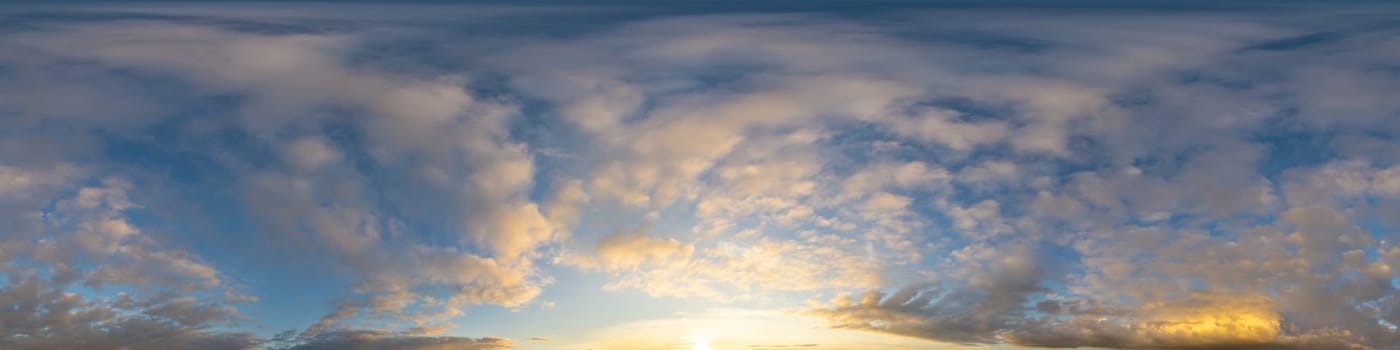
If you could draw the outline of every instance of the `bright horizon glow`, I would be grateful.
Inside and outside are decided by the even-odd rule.
[[[695,342],[691,350],[710,350],[710,338],[702,336],[695,337]]]

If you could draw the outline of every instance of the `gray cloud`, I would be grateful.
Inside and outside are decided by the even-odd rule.
[[[0,324],[5,331],[0,336],[0,346],[17,349],[252,349],[261,342],[251,333],[215,331],[211,327],[226,325],[240,319],[234,309],[225,306],[165,295],[142,299],[123,294],[114,299],[91,300],[71,293],[37,276],[18,276],[11,273],[7,285],[0,289],[0,302],[8,306],[0,309]]]
[[[491,350],[510,349],[512,343],[507,339],[487,337],[483,338],[416,336],[403,335],[390,332],[369,330],[334,330],[336,331],[323,332],[309,338],[301,339],[292,344],[278,346],[273,344],[272,349],[285,350],[329,350],[334,349],[357,350],[449,350]]]
[[[13,167],[5,169],[6,203],[46,203],[38,206],[51,208],[41,214],[31,211],[34,207],[2,212],[0,221],[11,223],[0,242],[0,271],[8,281],[0,290],[0,322],[0,347],[24,349],[249,349],[259,342],[251,333],[219,331],[215,327],[235,326],[245,319],[234,307],[210,300],[234,291],[221,272],[187,251],[167,247],[133,224],[125,213],[140,204],[132,202],[132,183],[118,178],[106,178],[89,187],[61,183],[84,174],[75,167],[59,165],[55,168],[28,169]],[[99,290],[118,288],[129,290],[100,298],[77,293],[80,288]]]

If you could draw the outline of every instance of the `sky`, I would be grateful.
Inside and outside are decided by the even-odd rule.
[[[768,350],[873,349],[1400,349],[1400,92],[1400,6],[1377,1],[926,1],[616,1],[585,2],[424,1],[416,2],[16,2],[0,4],[0,349]]]

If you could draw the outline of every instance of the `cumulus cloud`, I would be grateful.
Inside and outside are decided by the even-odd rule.
[[[5,211],[1,220],[10,224],[0,242],[0,272],[7,282],[0,289],[0,323],[0,347],[26,349],[106,349],[129,348],[211,349],[250,349],[259,342],[251,333],[218,331],[216,327],[234,326],[246,319],[235,307],[211,300],[217,295],[232,291],[221,272],[188,251],[169,248],[132,223],[128,215],[141,206],[132,200],[132,183],[119,178],[105,178],[88,187],[48,182],[66,179],[50,175],[53,169],[28,169],[6,166],[10,198],[5,198],[7,204],[37,202],[50,209],[37,213],[22,210]],[[123,290],[100,298],[90,291]],[[59,165],[64,173],[80,176],[79,171]]]
[[[461,79],[449,75],[411,76],[352,66],[341,55],[360,41],[357,37],[307,31],[267,34],[171,21],[113,21],[51,26],[5,35],[0,45],[15,49],[0,60],[20,71],[51,69],[54,62],[79,60],[112,72],[132,70],[148,74],[148,79],[173,79],[197,87],[182,98],[234,94],[246,99],[227,119],[192,121],[182,126],[194,134],[245,133],[253,143],[277,153],[285,166],[247,159],[246,150],[222,151],[213,161],[233,177],[227,185],[236,187],[258,226],[257,235],[272,247],[312,248],[323,253],[311,256],[353,279],[369,315],[392,315],[400,319],[454,317],[466,306],[486,303],[516,306],[532,300],[544,282],[535,275],[531,251],[555,237],[552,227],[532,201],[524,196],[531,183],[532,164],[525,148],[506,137],[505,118],[513,112],[506,102],[473,99]],[[91,224],[76,242],[91,250],[124,252],[112,258],[132,263],[103,265],[89,276],[88,286],[109,284],[164,287],[185,290],[220,286],[215,269],[185,253],[147,250],[144,246],[119,246],[137,230],[127,222],[111,219]],[[440,223],[458,228],[461,242],[479,246],[479,251],[420,243],[402,233],[406,218],[386,213],[382,203],[367,198],[375,181],[385,173],[365,170],[363,161],[373,162],[376,169],[403,169],[404,192],[390,195],[402,201],[417,200],[415,192],[431,193],[445,205],[427,216],[462,218]],[[142,126],[160,122],[160,109],[117,125],[71,117],[59,122],[77,129],[101,128],[114,133],[139,134]],[[351,141],[325,132],[319,127],[341,122],[347,114],[365,137]],[[87,209],[107,196],[101,189],[83,189],[77,199],[59,204],[60,209]],[[23,106],[19,113],[35,123],[58,112],[47,106]],[[415,289],[427,286],[455,289],[455,296],[416,295]],[[6,186],[39,186],[32,176],[7,176]],[[49,257],[48,263],[70,263],[74,255]],[[367,302],[397,296],[401,302]],[[38,124],[18,124],[23,131]]]

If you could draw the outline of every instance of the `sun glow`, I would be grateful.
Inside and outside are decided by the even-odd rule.
[[[710,339],[706,337],[696,337],[692,350],[710,350]]]
[[[828,329],[822,320],[790,313],[784,310],[764,310],[717,308],[704,311],[679,314],[672,317],[632,322],[603,329],[579,346],[573,344],[542,348],[542,350],[566,350],[573,349],[644,350],[668,349],[685,350],[711,350],[750,349],[749,345],[786,345],[796,350],[809,347],[792,347],[792,345],[817,344],[826,349],[865,350],[885,350],[903,348],[929,348],[929,342],[920,339],[889,336],[877,333],[850,329]],[[956,350],[962,347],[949,347]]]

